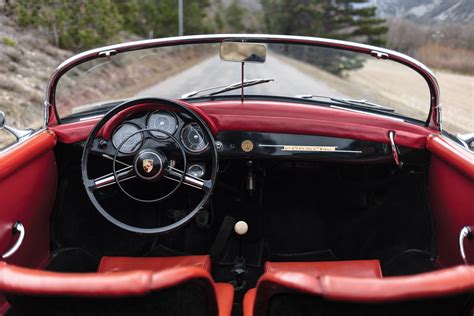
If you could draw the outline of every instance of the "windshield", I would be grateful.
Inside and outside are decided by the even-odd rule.
[[[358,100],[363,100],[393,109],[398,114],[422,121],[427,119],[430,106],[430,91],[425,79],[411,68],[390,60],[375,58],[365,54],[325,47],[305,45],[268,43],[265,63],[245,63],[245,79],[274,79],[272,81],[245,88],[245,95],[262,95],[287,97],[320,96]],[[241,81],[241,63],[224,61],[219,58],[219,43],[208,43],[151,48],[120,53],[111,57],[94,59],[78,65],[67,72],[60,78],[56,90],[56,108],[61,118],[93,109],[99,106],[140,97],[157,97],[178,99],[191,92],[214,87],[221,87]],[[240,90],[231,90],[218,95],[234,95],[239,96]],[[202,95],[214,92],[210,90]]]

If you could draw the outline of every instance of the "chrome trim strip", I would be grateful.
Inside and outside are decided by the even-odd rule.
[[[312,151],[310,150],[306,151],[302,150],[286,150],[284,151],[304,152],[326,153],[354,153],[361,154],[362,152],[363,151],[351,150],[341,150],[335,149],[337,150],[316,150]],[[272,148],[283,148],[287,146],[291,146],[314,147],[326,147],[324,146],[304,145],[283,145],[263,144],[258,144],[259,147],[263,147],[263,148],[267,147]],[[334,146],[329,146],[332,147],[336,147]]]
[[[15,244],[6,252],[2,255],[2,259],[5,259],[11,256],[18,250],[22,243],[24,239],[26,232],[25,234],[25,229],[22,223],[21,222],[17,222],[13,225],[12,230],[12,234],[19,233],[19,236]]]
[[[99,115],[90,116],[84,117],[79,119],[79,121],[86,121],[93,120],[99,118],[101,118],[105,115],[101,114]]]
[[[66,71],[75,66],[86,61],[97,58],[107,58],[107,52],[115,51],[118,54],[129,51],[162,46],[167,46],[184,44],[217,43],[231,40],[248,41],[285,42],[337,48],[367,54],[372,56],[384,58],[398,62],[407,66],[418,72],[426,81],[430,90],[431,96],[431,103],[430,112],[426,124],[430,127],[436,130],[441,130],[438,114],[439,98],[439,85],[435,76],[431,70],[423,64],[415,59],[404,54],[394,51],[369,45],[337,40],[313,37],[301,36],[292,36],[261,34],[215,34],[213,35],[199,35],[163,38],[137,41],[113,45],[86,51],[77,55],[73,56],[62,63],[56,69],[51,76],[46,91],[46,102],[53,105],[54,111],[51,112],[59,123],[60,121],[55,106],[55,92],[57,83],[60,78]]]

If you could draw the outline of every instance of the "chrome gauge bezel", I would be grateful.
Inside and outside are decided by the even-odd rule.
[[[204,164],[200,163],[191,163],[187,168],[187,172],[193,176],[199,178],[203,178],[206,173],[206,169]],[[192,174],[192,173],[191,169],[195,167],[197,167],[201,168],[202,175],[196,175]]]
[[[177,116],[176,113],[168,111],[159,110],[155,110],[147,115],[145,122],[146,128],[151,128],[149,122],[153,114],[160,112],[160,113],[164,113],[168,114],[174,118],[175,122],[174,130],[169,132],[170,134],[174,135],[178,129],[179,127],[179,121]],[[163,136],[157,135],[154,134],[160,132],[150,132],[150,133],[154,138],[161,139],[166,139],[170,137],[168,136],[163,134]]]
[[[210,144],[209,140],[205,139],[205,136],[200,125],[194,121],[183,126],[180,132],[180,140],[186,150],[187,151],[192,154],[200,154],[204,152],[209,148]],[[200,149],[195,149],[189,148],[184,140],[183,134],[186,128],[193,125],[194,125],[198,127],[201,131],[202,134],[203,132],[204,142],[206,143],[204,147]]]
[[[114,138],[119,130],[121,128],[126,125],[134,126],[133,127],[137,130],[133,133],[140,131],[140,127],[136,124],[128,122],[127,122],[120,124],[114,131],[111,138],[112,144],[116,150],[117,148],[118,150],[118,146],[120,146],[121,142],[117,144],[115,143]],[[123,146],[121,147],[119,151],[120,153],[128,155],[136,153],[141,147],[143,145],[144,137],[142,133],[137,134],[140,135],[140,140],[135,150],[128,152],[123,151]]]

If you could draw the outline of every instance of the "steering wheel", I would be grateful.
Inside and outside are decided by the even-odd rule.
[[[182,226],[189,222],[199,211],[203,209],[211,195],[216,179],[218,162],[217,151],[214,138],[206,123],[193,111],[185,106],[171,100],[155,98],[133,99],[120,104],[107,113],[97,124],[90,133],[83,151],[81,168],[84,187],[89,198],[99,213],[113,224],[123,229],[133,232],[147,234],[156,234],[169,232]],[[112,173],[96,178],[90,178],[89,173],[89,156],[99,141],[98,135],[102,128],[113,118],[126,109],[141,104],[152,104],[158,107],[165,107],[190,117],[193,122],[197,123],[210,145],[208,149],[212,161],[209,180],[204,180],[186,173],[187,167],[187,154],[180,141],[171,134],[161,129],[143,128],[127,136],[116,148],[112,161]],[[96,196],[96,192],[102,188],[113,184],[117,185],[123,194],[136,201],[143,203],[155,203],[167,199],[176,193],[183,184],[201,190],[204,194],[200,201],[186,216],[171,224],[159,227],[139,227],[128,224],[116,218],[101,205]],[[129,191],[120,183],[135,177],[141,185],[151,185],[155,183],[170,180],[176,183],[172,190],[160,197],[151,199],[140,198]],[[118,159],[124,144],[137,134],[147,140],[135,154],[131,154],[133,158],[132,163],[126,163]],[[173,165],[174,160],[170,159],[174,153],[170,152],[169,146],[160,146],[164,141],[173,143],[175,150],[180,153],[183,163],[183,171]],[[163,137],[153,137],[151,132],[159,132]]]

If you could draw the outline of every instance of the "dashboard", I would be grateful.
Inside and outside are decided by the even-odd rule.
[[[311,159],[337,161],[383,161],[392,159],[392,154],[389,145],[384,143],[326,136],[263,132],[237,131],[221,131],[215,137],[218,154],[220,159],[244,158],[275,158],[298,159]],[[194,176],[201,177],[205,174],[206,166],[204,162],[211,142],[206,138],[200,126],[185,114],[163,110],[135,113],[113,129],[110,141],[100,140],[94,145],[98,150],[112,156],[117,152],[117,156],[130,156],[135,154],[146,145],[148,137],[161,141],[162,146],[169,148],[173,142],[169,139],[170,137],[179,142],[190,156],[190,164],[188,170]]]

